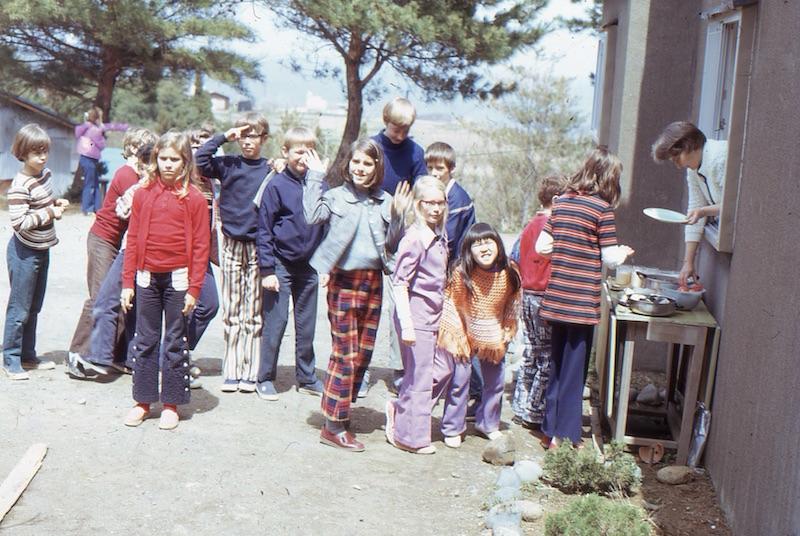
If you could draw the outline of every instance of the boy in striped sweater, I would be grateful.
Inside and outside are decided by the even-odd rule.
[[[11,153],[23,163],[23,168],[15,177],[8,192],[9,213],[14,233],[7,247],[7,257],[10,286],[3,341],[3,371],[11,380],[24,380],[29,378],[26,369],[53,369],[56,365],[51,361],[39,360],[35,351],[37,319],[43,305],[49,262],[49,248],[58,243],[54,226],[54,220],[60,219],[69,202],[64,199],[54,200],[50,178],[50,171],[45,169],[51,143],[49,136],[38,124],[27,124],[18,131],[12,143]]]

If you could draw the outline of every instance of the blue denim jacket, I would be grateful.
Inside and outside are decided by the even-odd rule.
[[[323,181],[318,177],[309,175],[303,187],[303,203],[306,222],[310,225],[329,224],[328,232],[310,260],[310,265],[321,274],[329,274],[337,264],[347,250],[354,237],[358,224],[359,211],[355,207],[359,200],[353,185],[347,182],[338,187],[323,192]],[[380,189],[376,189],[365,202],[379,205],[380,210],[374,212],[369,222],[375,246],[381,255],[384,272],[389,275],[394,267],[394,254],[402,234],[402,218],[392,218],[391,204],[393,196]]]

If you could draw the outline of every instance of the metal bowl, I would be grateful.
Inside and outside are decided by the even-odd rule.
[[[639,314],[650,316],[668,316],[676,312],[677,304],[674,299],[661,295],[652,295],[642,299],[629,299],[629,306],[632,311]]]

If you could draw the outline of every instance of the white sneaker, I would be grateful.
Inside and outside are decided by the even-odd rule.
[[[462,443],[462,439],[460,435],[458,436],[445,436],[443,441],[446,446],[450,448],[456,449],[460,447]]]

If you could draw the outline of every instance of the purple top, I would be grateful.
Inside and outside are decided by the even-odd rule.
[[[437,331],[443,305],[448,257],[447,241],[442,235],[436,235],[428,226],[411,225],[406,231],[398,246],[397,261],[392,280],[394,286],[407,286],[411,313],[415,330],[430,331]]]
[[[128,129],[129,125],[125,123],[103,123],[99,125],[87,121],[75,127],[74,132],[77,142],[77,151],[80,155],[99,160],[101,153],[105,146],[105,141],[104,132],[113,130],[118,131],[124,131]]]

